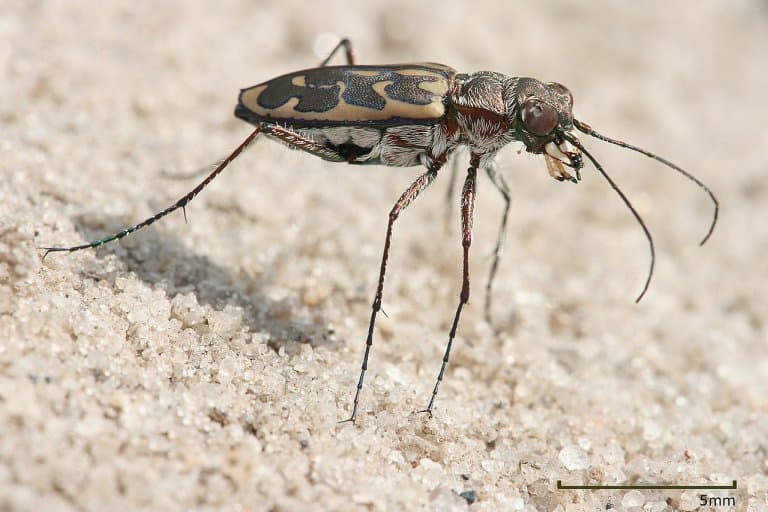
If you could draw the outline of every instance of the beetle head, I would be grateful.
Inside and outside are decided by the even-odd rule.
[[[572,112],[573,98],[569,90],[563,85],[553,82],[545,83],[535,79],[522,77],[510,79],[505,90],[505,101],[509,107],[508,112],[513,116],[512,123],[515,139],[523,143],[529,153],[544,154],[550,175],[559,180],[569,179],[573,181],[579,178],[583,163],[580,151],[567,143],[565,134],[575,138]],[[576,170],[577,178],[573,178],[563,168],[563,164]]]

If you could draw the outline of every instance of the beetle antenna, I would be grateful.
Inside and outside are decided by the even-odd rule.
[[[604,177],[630,210],[643,230],[648,241],[650,250],[651,259],[647,278],[641,292],[634,302],[638,303],[642,299],[648,289],[654,271],[655,259],[655,251],[653,239],[645,223],[637,211],[633,206],[627,197],[605,171],[598,161],[589,153],[577,139],[565,134],[566,139],[588,157],[595,167]]]
[[[713,219],[706,235],[701,241],[699,245],[704,245],[712,234],[718,219],[719,207],[719,202],[711,190],[706,185],[693,175],[671,162],[663,158],[644,149],[616,139],[605,136],[597,132],[590,125],[574,119],[573,123],[575,127],[584,133],[609,143],[641,153],[671,168],[684,176],[696,184],[709,195],[714,205]]]
[[[256,137],[261,132],[261,128],[256,128],[230,155],[220,162],[210,174],[191,191],[171,205],[159,212],[139,223],[107,237],[95,241],[80,245],[67,247],[44,247],[45,252],[42,258],[44,262],[46,256],[52,252],[73,252],[85,249],[98,247],[107,243],[124,238],[126,236],[153,223],[163,217],[180,208],[184,211],[186,222],[186,205],[198,194],[240,154]]]

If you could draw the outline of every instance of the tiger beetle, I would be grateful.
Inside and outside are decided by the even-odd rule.
[[[719,203],[709,188],[694,176],[665,159],[636,146],[603,135],[572,116],[573,94],[562,84],[525,77],[511,77],[495,72],[460,73],[448,66],[432,63],[368,66],[356,65],[351,41],[343,38],[318,67],[286,74],[242,90],[234,114],[256,128],[192,190],[170,206],[139,223],[100,240],[73,247],[45,247],[46,253],[94,248],[124,237],[185,206],[260,135],[328,161],[393,166],[423,166],[427,169],[401,194],[389,213],[383,251],[361,367],[349,420],[355,422],[374,335],[375,320],[382,309],[383,290],[393,227],[399,216],[433,181],[456,149],[463,146],[469,153],[469,165],[461,194],[461,222],[463,257],[462,285],[439,372],[428,405],[423,411],[430,415],[448,363],[462,310],[470,296],[469,260],[478,169],[484,171],[505,202],[486,289],[486,314],[489,318],[491,290],[503,247],[510,202],[509,187],[495,165],[496,154],[510,142],[521,142],[529,153],[543,156],[549,175],[559,181],[580,182],[584,154],[629,209],[644,232],[651,253],[647,278],[636,302],[646,293],[653,273],[655,258],[653,239],[642,218],[618,186],[576,136],[575,130],[609,143],[644,154],[683,175],[706,192],[714,204],[713,219],[701,243],[707,242],[717,222]],[[343,48],[348,65],[328,66],[330,59]]]

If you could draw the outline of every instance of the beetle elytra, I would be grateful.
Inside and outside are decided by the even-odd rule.
[[[462,285],[438,376],[425,411],[431,415],[439,387],[445,372],[463,308],[470,298],[469,260],[478,169],[482,169],[503,198],[505,204],[486,294],[486,313],[490,302],[490,291],[501,253],[510,199],[508,186],[494,164],[497,153],[510,142],[521,142],[529,153],[543,155],[548,173],[558,181],[579,182],[585,155],[620,197],[641,226],[648,241],[651,255],[649,271],[638,302],[648,289],[655,262],[654,242],[643,220],[620,189],[576,136],[577,131],[653,158],[687,177],[708,193],[714,204],[713,220],[701,245],[710,237],[717,221],[719,205],[713,193],[698,179],[672,163],[641,148],[604,136],[572,116],[573,95],[561,84],[485,71],[465,74],[440,64],[429,63],[371,66],[356,66],[350,40],[342,39],[319,67],[289,73],[242,90],[234,114],[256,127],[198,186],[168,207],[141,222],[100,240],[76,246],[46,248],[45,254],[93,248],[124,237],[185,206],[260,135],[329,161],[392,166],[424,166],[426,170],[401,195],[389,213],[385,240],[360,372],[348,421],[355,421],[373,340],[375,323],[381,306],[393,226],[402,212],[428,187],[457,148],[464,147],[469,153],[469,165],[461,194],[461,215],[463,256]],[[331,57],[343,48],[348,65],[328,66]]]

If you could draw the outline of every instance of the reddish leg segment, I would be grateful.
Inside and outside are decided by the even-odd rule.
[[[460,299],[456,310],[440,370],[427,408],[421,412],[426,412],[431,416],[434,403],[449,360],[452,344],[455,337],[462,309],[469,299],[470,291],[469,264],[469,251],[472,240],[472,233],[473,215],[476,191],[476,177],[479,164],[479,157],[473,154],[464,184],[462,194],[462,221],[463,275]]]

